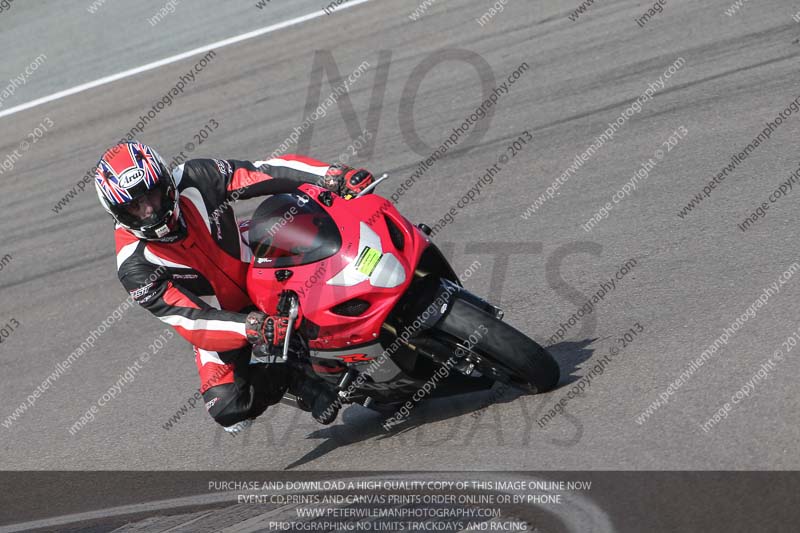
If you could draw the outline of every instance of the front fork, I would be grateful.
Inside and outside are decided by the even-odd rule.
[[[428,330],[437,329],[450,312],[454,304],[459,300],[499,320],[503,317],[503,310],[464,289],[453,281],[442,277],[436,279],[430,278],[428,273],[417,271],[415,275],[421,284],[417,293],[412,295],[411,303],[408,307],[402,306],[404,313],[403,321],[406,326],[412,323],[422,322],[416,332],[404,342],[407,347],[443,366],[451,366],[463,374],[469,376],[479,375],[472,360],[476,354],[464,343],[464,339],[458,338],[455,354],[451,346],[432,335],[424,334]],[[400,339],[398,328],[391,324],[385,322],[382,327],[394,337]],[[444,302],[434,310],[433,302]],[[419,298],[423,293],[427,296],[424,300]],[[422,320],[422,316],[428,316],[427,320]],[[456,360],[454,365],[453,359],[454,355]]]

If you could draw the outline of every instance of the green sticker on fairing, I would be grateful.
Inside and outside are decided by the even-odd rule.
[[[382,253],[375,249],[369,247],[365,247],[359,256],[355,264],[357,270],[367,276],[370,276],[376,267],[383,255]]]

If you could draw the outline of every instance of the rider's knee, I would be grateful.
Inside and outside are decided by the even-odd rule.
[[[252,410],[252,395],[249,390],[251,388],[247,386],[241,387],[234,383],[227,383],[212,387],[203,393],[203,398],[209,415],[219,424],[227,427],[254,416],[251,412]]]
[[[249,418],[254,418],[259,416],[271,405],[278,403],[287,389],[288,383],[288,372],[279,365],[273,365],[269,368],[263,368],[255,365],[242,376],[237,376],[233,382],[217,385],[210,388],[203,393],[203,399],[209,415],[219,424],[227,427]]]

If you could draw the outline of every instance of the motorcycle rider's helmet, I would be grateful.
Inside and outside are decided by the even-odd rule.
[[[159,240],[179,230],[182,226],[180,219],[179,196],[176,183],[160,155],[152,148],[136,141],[119,143],[105,152],[98,163],[95,178],[95,188],[102,206],[113,217],[117,224],[141,239],[152,240]]]

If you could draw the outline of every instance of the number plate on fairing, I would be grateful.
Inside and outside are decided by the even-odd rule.
[[[357,270],[367,276],[371,276],[383,256],[383,254],[378,250],[365,246],[358,258],[355,264]]]

